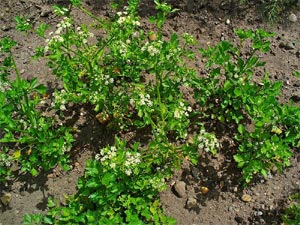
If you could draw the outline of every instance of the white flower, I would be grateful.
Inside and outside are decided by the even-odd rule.
[[[181,119],[181,111],[180,111],[177,109],[175,109],[174,114],[174,118],[179,119]]]
[[[56,33],[57,35],[61,34],[61,33],[63,29],[62,27],[57,27],[59,28],[55,31],[55,35]]]
[[[99,161],[101,157],[101,154],[96,154],[95,156],[95,160]]]
[[[138,26],[140,26],[140,22],[138,21],[132,21],[133,25]]]
[[[90,32],[89,31],[88,35],[91,39],[92,38],[94,37],[94,33]]]
[[[110,166],[113,170],[114,169],[116,168],[116,164],[115,163],[111,163]]]
[[[126,21],[126,17],[120,17],[117,21],[117,23],[122,24]]]
[[[126,175],[130,176],[132,173],[133,172],[129,169],[126,169],[125,172]]]
[[[147,49],[150,55],[153,56],[157,54],[159,54],[160,51],[158,51],[160,50],[151,45],[149,45]]]
[[[131,98],[129,102],[131,106],[134,106],[135,104],[135,100]]]
[[[49,51],[49,46],[48,45],[44,47],[44,51],[45,53]]]
[[[59,107],[61,111],[67,110],[66,109],[65,105],[61,104],[63,105],[59,105],[61,106]]]

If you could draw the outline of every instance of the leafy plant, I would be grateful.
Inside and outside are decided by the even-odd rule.
[[[252,76],[255,72],[257,67],[265,66],[265,63],[260,61],[258,56],[256,56],[256,52],[265,52],[269,51],[269,42],[265,39],[274,35],[261,30],[252,31],[250,30],[235,30],[236,33],[240,40],[239,46],[236,47],[228,41],[222,41],[216,46],[205,50],[201,49],[203,56],[208,58],[207,65],[210,71],[209,77],[201,78],[195,82],[198,86],[195,97],[207,112],[205,113],[212,119],[216,119],[224,123],[230,123],[235,125],[237,133],[235,139],[239,147],[237,152],[234,156],[235,161],[238,163],[238,167],[242,168],[244,178],[246,183],[250,182],[254,174],[259,173],[266,176],[269,170],[274,166],[278,167],[280,170],[285,166],[289,165],[289,158],[293,155],[290,149],[291,145],[297,146],[299,123],[298,116],[294,117],[295,110],[293,106],[288,106],[280,104],[276,98],[279,94],[281,89],[281,82],[272,82],[267,78],[267,74],[260,80],[256,82],[252,81]],[[248,43],[252,42],[251,49],[247,52],[242,52],[244,43]],[[251,127],[251,129],[245,129]]]
[[[20,166],[20,170],[24,172],[29,172],[33,175],[37,175],[41,168],[48,170],[59,164],[66,169],[68,160],[66,153],[70,149],[73,139],[67,128],[55,126],[55,121],[49,117],[45,116],[37,109],[41,107],[42,95],[46,93],[46,87],[39,84],[36,78],[27,81],[21,78],[19,71],[17,67],[12,53],[12,49],[17,43],[7,38],[3,38],[0,42],[0,48],[1,52],[5,57],[0,68],[1,75],[0,80],[0,112],[1,136],[0,143],[3,143],[0,154],[1,158],[0,169],[1,173],[0,181],[4,182],[11,171],[12,165]],[[15,74],[16,78],[14,81],[10,76],[11,72]]]
[[[175,224],[175,220],[165,216],[162,212],[160,204],[157,199],[158,191],[165,189],[164,175],[160,172],[154,172],[149,163],[145,160],[138,143],[136,143],[130,148],[126,148],[126,142],[116,138],[115,141],[115,146],[108,146],[104,148],[96,155],[95,160],[88,160],[86,167],[86,171],[84,177],[79,179],[78,184],[78,193],[73,196],[68,198],[68,206],[66,207],[57,205],[53,199],[49,199],[48,205],[49,211],[42,221],[46,224],[151,224]],[[26,221],[39,220],[40,216],[32,216],[26,215]]]
[[[289,198],[291,202],[287,208],[285,210],[282,216],[282,219],[285,225],[296,225],[300,223],[300,194],[298,193],[297,193],[293,195],[289,197]]]

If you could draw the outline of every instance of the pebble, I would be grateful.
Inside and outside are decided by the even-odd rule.
[[[1,197],[0,199],[1,203],[5,206],[9,205],[9,204],[11,201],[12,197],[10,193],[4,193]]]
[[[293,13],[291,13],[288,18],[290,22],[296,22],[297,20],[297,16]]]
[[[197,199],[193,197],[189,197],[187,200],[186,204],[186,208],[189,209],[193,208],[197,206]]]
[[[182,181],[179,181],[175,183],[173,187],[173,189],[176,195],[181,198],[185,196],[186,184],[186,183]]]
[[[263,214],[263,212],[262,211],[258,211],[257,214],[258,216],[262,216]]]
[[[242,201],[246,202],[250,202],[252,199],[252,197],[250,195],[246,194],[244,194],[241,198]]]
[[[40,15],[42,17],[47,17],[52,11],[50,7],[43,7],[41,12]]]
[[[11,28],[7,26],[6,27],[5,25],[1,27],[1,30],[4,31],[9,31]]]
[[[225,24],[228,25],[231,23],[230,19],[226,19]]]

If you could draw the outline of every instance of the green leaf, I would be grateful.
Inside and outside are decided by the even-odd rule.
[[[6,52],[6,53],[10,52],[12,47],[16,46],[17,43],[9,38],[7,37],[3,37],[5,38],[1,39],[0,44],[0,52]],[[9,59],[11,59],[10,57]]]
[[[112,186],[113,184],[114,181],[115,183],[115,175],[111,173],[105,173],[101,180],[102,184],[108,187]]]
[[[226,80],[224,84],[224,91],[228,91],[232,86],[232,82],[230,80]]]
[[[48,28],[49,30],[49,25],[44,23],[40,23],[39,26],[35,31],[39,36],[45,38],[45,33]]]
[[[38,175],[38,171],[34,168],[33,167],[30,171],[30,172],[33,176],[37,176]]]
[[[86,181],[86,186],[90,188],[96,188],[100,186],[100,184],[99,180],[94,179],[90,179]]]
[[[45,94],[47,91],[47,87],[41,84],[37,86],[34,88],[39,94]]]
[[[23,31],[21,32],[27,31],[31,29],[31,24],[29,23],[29,19],[28,21],[25,17],[16,16],[15,18],[16,24],[17,22],[16,26],[16,30]]]
[[[245,130],[245,129],[244,125],[240,124],[238,126],[238,131],[240,134],[244,134]]]
[[[235,96],[240,97],[238,96],[242,96],[243,93],[242,92],[240,88],[235,88],[234,91]]]
[[[298,71],[294,71],[293,73],[293,77],[294,76],[299,78],[300,76],[300,72]]]

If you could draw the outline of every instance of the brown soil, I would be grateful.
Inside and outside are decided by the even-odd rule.
[[[295,151],[295,156],[290,167],[285,169],[283,173],[273,172],[266,178],[258,177],[247,189],[242,189],[238,179],[239,171],[235,166],[232,156],[224,149],[215,156],[202,155],[197,166],[192,166],[188,162],[184,162],[181,170],[176,173],[169,183],[169,188],[161,194],[161,200],[167,214],[175,218],[179,225],[238,224],[281,224],[280,215],[287,203],[287,198],[291,193],[300,192],[300,162],[299,151]],[[248,29],[262,28],[277,33],[272,41],[270,53],[260,55],[267,64],[265,69],[273,80],[280,80],[284,83],[281,100],[287,102],[292,98],[295,102],[300,101],[300,80],[292,76],[292,72],[300,69],[300,20],[293,23],[287,19],[289,13],[293,12],[300,18],[300,10],[296,6],[282,16],[278,24],[271,24],[261,19],[259,7],[259,1],[252,1],[247,6],[235,4],[229,5],[217,0],[197,2],[187,13],[185,4],[178,0],[173,0],[169,3],[181,10],[169,18],[164,29],[164,35],[168,37],[173,32],[181,33],[186,32],[195,36],[199,42],[197,48],[212,45],[223,39],[234,40],[233,29],[239,28]],[[64,203],[64,195],[75,193],[77,178],[83,175],[85,162],[89,158],[101,147],[111,142],[113,136],[97,123],[95,116],[89,109],[81,108],[70,112],[70,117],[76,118],[75,123],[80,129],[74,149],[76,153],[71,171],[63,172],[59,168],[34,178],[29,176],[21,175],[8,186],[0,186],[0,192],[7,191],[11,193],[12,199],[8,207],[0,206],[0,225],[12,225],[21,224],[24,213],[40,213],[46,210],[47,197],[54,196]],[[51,73],[43,63],[29,60],[34,53],[35,47],[43,44],[41,40],[31,33],[24,35],[14,30],[14,16],[19,15],[25,16],[36,22],[46,22],[54,26],[59,19],[51,11],[50,4],[40,0],[2,0],[0,4],[0,37],[9,36],[18,42],[18,46],[14,51],[22,76],[27,78],[38,77],[41,82],[53,87],[57,85]],[[95,1],[86,1],[85,6],[100,16],[109,16],[110,12],[106,4],[95,4]],[[154,13],[152,1],[144,0],[140,11],[144,21],[143,26],[149,26],[145,19]],[[173,184],[180,181],[184,181],[187,189],[181,198],[174,194]],[[73,14],[77,20],[83,23],[89,23],[90,19],[74,9]],[[199,72],[204,71],[203,61],[200,57],[194,66]],[[196,203],[192,208],[186,207],[187,200],[196,198]],[[244,193],[250,195],[252,201],[244,202],[241,198]],[[292,49],[285,48],[282,43],[295,43]],[[207,188],[208,192],[204,194],[203,187]],[[226,19],[230,20],[229,24],[225,23]]]

